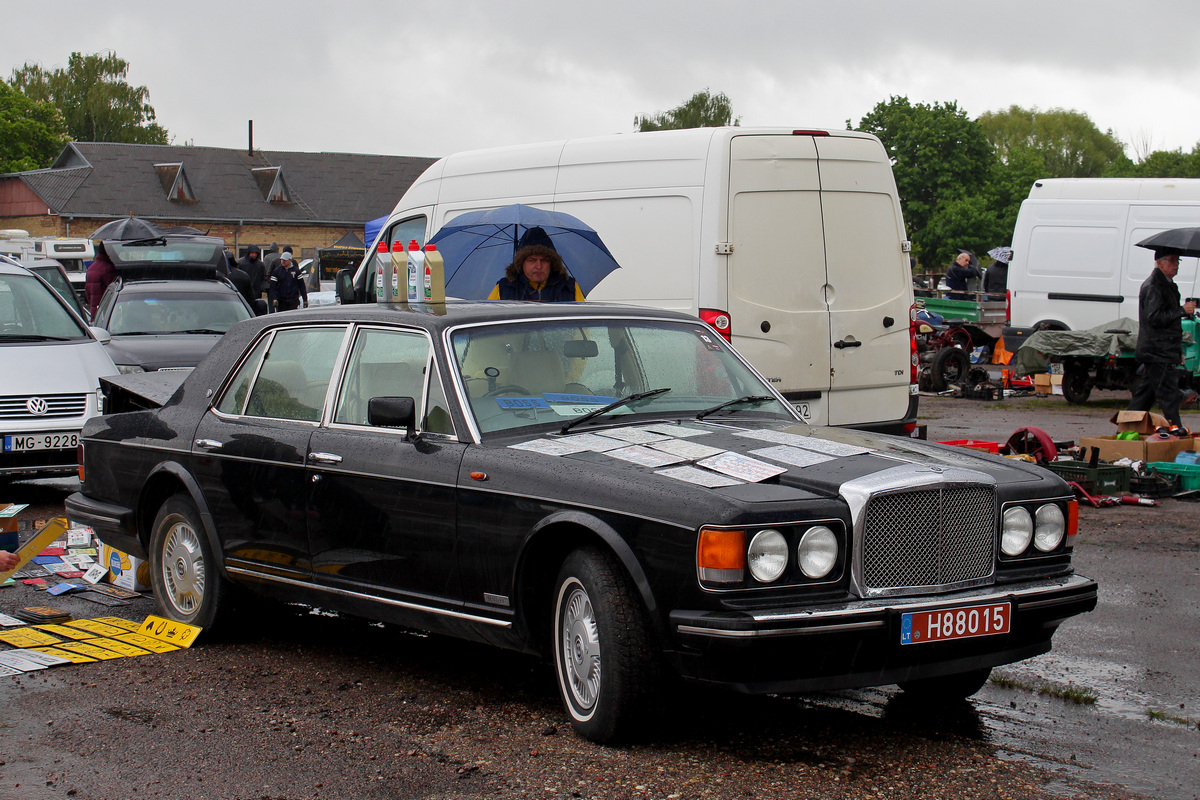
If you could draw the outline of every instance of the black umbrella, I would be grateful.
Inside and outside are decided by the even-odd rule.
[[[1200,256],[1200,226],[1167,230],[1149,237],[1137,243],[1137,246],[1154,250],[1166,250],[1182,256]]]
[[[133,240],[162,237],[165,231],[155,224],[147,220],[130,216],[104,224],[91,233],[89,238],[95,240]]]

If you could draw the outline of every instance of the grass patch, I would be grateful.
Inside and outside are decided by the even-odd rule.
[[[1195,727],[1200,730],[1200,721],[1177,716],[1160,710],[1149,708],[1147,712],[1148,717],[1153,720],[1170,722],[1188,727]]]
[[[1017,689],[1044,696],[1052,696],[1073,704],[1082,705],[1090,705],[1095,704],[1098,698],[1096,694],[1086,689],[1075,686],[1065,686],[1048,683],[1034,684],[1026,682],[1001,674],[993,674],[989,682],[1001,688]]]

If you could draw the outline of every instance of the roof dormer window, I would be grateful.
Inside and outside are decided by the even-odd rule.
[[[154,168],[168,200],[172,202],[196,202],[196,197],[185,172],[183,164],[179,163],[171,163],[155,164]]]
[[[266,202],[271,203],[289,204],[293,202],[283,174],[282,167],[265,167],[263,168],[253,168],[251,171]]]

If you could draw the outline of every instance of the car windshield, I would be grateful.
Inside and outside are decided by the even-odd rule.
[[[75,340],[88,338],[87,332],[66,309],[53,291],[31,274],[0,274],[0,342],[42,341],[53,340]]]
[[[223,334],[235,323],[252,316],[239,298],[231,293],[223,295],[194,292],[181,292],[159,295],[122,293],[118,296],[106,327],[111,335],[211,333]]]
[[[115,265],[120,266],[124,264],[185,263],[213,263],[218,249],[223,250],[222,243],[215,241],[176,240],[161,238],[129,241],[105,241],[105,248]]]
[[[709,328],[698,323],[639,320],[556,320],[473,326],[456,330],[450,335],[456,367],[481,433],[485,434],[532,426],[566,427],[577,432],[639,414],[666,419],[780,418],[795,419],[771,391]],[[572,426],[572,422],[612,404],[612,408]]]

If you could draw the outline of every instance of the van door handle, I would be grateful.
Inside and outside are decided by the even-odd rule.
[[[195,446],[205,449],[211,450],[220,448],[223,446],[222,442],[216,440],[203,438],[194,439]]]
[[[323,464],[338,464],[342,462],[342,456],[333,453],[317,452],[313,452],[309,454],[309,459],[312,461]]]
[[[841,340],[834,343],[834,347],[838,349],[842,349],[850,347],[861,347],[862,342],[847,338],[848,339]]]

